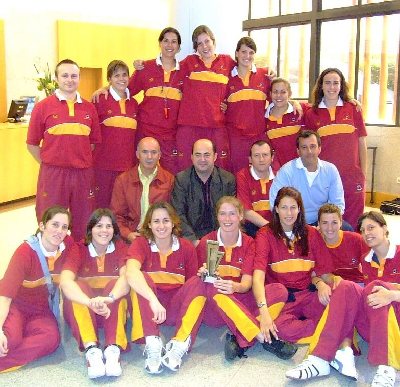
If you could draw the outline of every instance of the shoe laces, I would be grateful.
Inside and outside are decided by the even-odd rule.
[[[186,354],[190,345],[190,341],[180,342],[175,340],[171,340],[171,345],[169,349],[168,347],[168,357],[173,357],[176,359],[180,359],[182,358],[184,354]]]
[[[372,382],[371,386],[382,387],[393,387],[395,382],[395,381],[388,371],[385,369],[378,369],[377,373],[376,373]]]
[[[110,357],[119,357],[120,353],[120,349],[115,345],[110,345],[105,349],[104,354],[104,355],[106,359]]]
[[[143,354],[144,355],[148,358],[146,359],[157,359],[161,357],[162,352],[162,348],[163,348],[160,340],[154,340],[154,341],[147,344],[146,345]]]

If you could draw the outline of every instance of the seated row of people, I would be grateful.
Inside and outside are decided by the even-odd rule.
[[[194,143],[192,151],[192,166],[173,177],[158,164],[160,157],[160,149],[157,141],[150,137],[142,139],[138,145],[137,154],[139,165],[118,176],[115,182],[111,203],[111,208],[116,215],[123,237],[132,242],[140,229],[149,204],[159,200],[171,201],[182,222],[182,235],[197,245],[202,236],[216,229],[215,204],[223,195],[236,196],[243,202],[245,209],[245,228],[247,233],[254,237],[258,228],[267,224],[271,219],[270,201],[274,201],[279,189],[285,186],[292,186],[301,192],[305,206],[306,220],[308,224],[317,225],[317,210],[325,203],[337,204],[343,213],[345,208],[343,188],[338,170],[332,163],[318,159],[322,148],[319,133],[305,130],[300,132],[297,137],[297,148],[299,157],[284,165],[275,176],[272,168],[273,153],[269,144],[263,140],[256,141],[250,148],[249,166],[239,171],[236,176],[215,165],[217,154],[214,144],[210,140],[200,139]],[[344,229],[352,229],[350,225],[344,222]]]
[[[330,364],[348,377],[357,379],[353,352],[350,347],[354,325],[362,337],[370,343],[369,362],[379,366],[373,384],[385,380],[394,385],[395,371],[398,367],[398,356],[390,348],[398,332],[398,292],[393,284],[397,283],[398,247],[390,244],[385,219],[376,211],[364,214],[359,223],[364,243],[357,234],[340,230],[341,212],[336,205],[324,205],[319,212],[320,232],[306,224],[300,192],[285,186],[278,193],[273,210],[271,223],[260,230],[254,240],[239,230],[244,214],[240,201],[233,197],[222,197],[217,206],[218,230],[205,235],[195,249],[191,243],[179,237],[180,221],[172,206],[164,202],[151,205],[147,213],[141,233],[128,248],[120,238],[120,232],[113,214],[107,209],[97,209],[88,222],[86,240],[75,244],[67,235],[70,219],[69,212],[59,206],[47,209],[36,235],[17,249],[0,284],[1,322],[0,345],[0,371],[21,366],[56,349],[60,341],[56,319],[50,311],[44,272],[39,259],[42,254],[56,283],[60,279],[64,300],[64,318],[82,350],[86,350],[89,378],[121,375],[120,351],[129,347],[125,327],[128,312],[133,318],[131,341],[145,343],[145,369],[150,373],[161,373],[164,367],[176,371],[180,368],[183,355],[192,347],[201,322],[211,326],[227,325],[232,332],[226,336],[225,355],[228,360],[242,355],[247,348],[258,340],[269,351],[284,359],[292,357],[297,348],[291,343],[310,344],[310,356],[295,369],[287,371],[288,378],[302,379],[329,374]],[[204,282],[201,278],[205,270],[207,240],[216,241],[223,256],[215,283]],[[159,325],[164,322],[175,326],[175,333],[165,347],[160,337]],[[103,324],[105,332],[105,351],[99,347],[97,328]],[[368,286],[363,289],[353,279],[360,280],[359,264],[363,280]],[[387,330],[377,321],[388,321]]]

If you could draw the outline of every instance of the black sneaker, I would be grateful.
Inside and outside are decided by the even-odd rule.
[[[236,337],[232,334],[227,332],[226,336],[225,347],[224,346],[225,359],[229,361],[233,360],[237,357],[241,358],[244,357],[248,357],[243,353],[248,349],[246,348],[241,348],[237,342]]]
[[[270,352],[274,354],[279,358],[285,360],[292,358],[297,351],[298,347],[294,345],[281,340],[277,339],[271,334],[271,340],[272,340],[271,344],[270,344],[266,342],[262,343],[262,345],[265,350]]]

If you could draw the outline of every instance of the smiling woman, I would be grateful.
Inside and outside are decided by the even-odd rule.
[[[60,286],[63,292],[64,300],[63,306],[64,318],[78,343],[80,349],[85,351],[89,379],[105,376],[120,376],[122,372],[119,359],[120,355],[120,348],[124,350],[128,347],[125,331],[127,300],[124,296],[130,291],[124,275],[126,267],[120,267],[120,263],[126,254],[127,247],[120,237],[120,232],[113,213],[108,209],[97,209],[91,216],[87,225],[87,230],[85,240],[75,244],[68,255],[61,274]],[[98,326],[103,326],[105,334],[105,348],[104,352],[99,348]]]
[[[107,70],[107,78],[110,84],[110,96],[106,99],[104,95],[101,95],[95,105],[99,117],[102,139],[102,143],[97,145],[94,151],[94,166],[96,189],[96,208],[107,208],[110,206],[112,191],[116,177],[121,173],[127,170],[134,165],[134,154],[133,150],[135,145],[137,120],[136,120],[138,105],[136,101],[131,95],[127,88],[129,79],[129,68],[122,60],[114,60],[109,63]]]
[[[56,319],[49,305],[49,291],[55,299],[54,311],[58,309],[58,297],[50,276],[43,273],[50,272],[54,281],[58,281],[60,271],[66,256],[73,242],[71,237],[67,236],[71,217],[70,213],[63,207],[55,206],[47,209],[42,216],[37,233],[18,247],[10,261],[4,276],[0,283],[0,372],[16,369],[30,362],[55,351],[60,343],[60,336]],[[51,285],[46,285],[46,281],[50,281]]]

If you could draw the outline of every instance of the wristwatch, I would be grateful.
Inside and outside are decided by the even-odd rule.
[[[257,307],[260,308],[267,305],[267,303],[265,302],[257,302]]]
[[[112,299],[112,302],[116,301],[115,300],[115,296],[111,293],[110,294],[109,292],[108,297]]]

